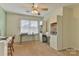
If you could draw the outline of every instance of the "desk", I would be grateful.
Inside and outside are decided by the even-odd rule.
[[[22,42],[22,36],[29,35],[27,33],[23,33],[21,34],[20,35],[20,45]]]
[[[20,45],[22,42],[22,37],[25,36],[30,37],[28,36],[35,37],[35,34],[31,34],[23,33],[21,34],[20,35]],[[33,39],[32,37],[31,39]]]

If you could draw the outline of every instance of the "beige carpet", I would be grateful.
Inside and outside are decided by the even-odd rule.
[[[29,42],[24,42],[21,44],[18,43],[14,44],[14,48],[15,50],[13,54],[15,56],[59,56],[64,55],[54,49],[49,47],[46,43],[42,43],[38,41],[27,41]]]

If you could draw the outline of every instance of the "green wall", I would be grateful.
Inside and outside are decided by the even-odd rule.
[[[1,7],[0,9],[0,31],[1,35],[5,35],[5,12]]]

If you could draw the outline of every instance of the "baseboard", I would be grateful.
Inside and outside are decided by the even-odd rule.
[[[40,41],[38,40],[27,40],[25,41],[25,40],[21,42],[24,42],[35,41]],[[15,42],[13,43],[21,43],[17,41]]]

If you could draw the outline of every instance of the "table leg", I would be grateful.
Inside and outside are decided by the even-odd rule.
[[[22,35],[20,35],[20,45],[22,42]]]

